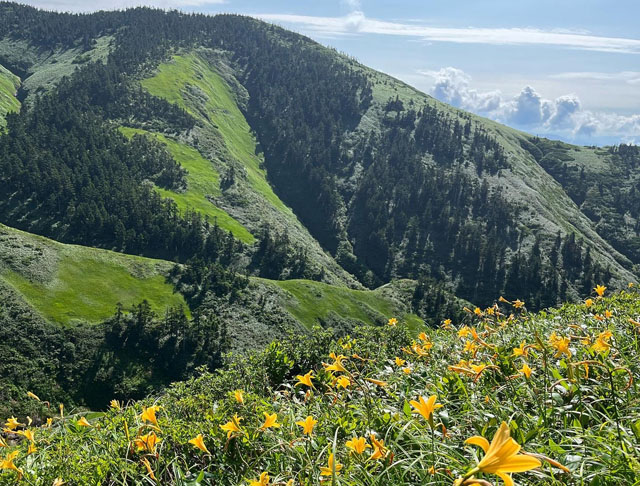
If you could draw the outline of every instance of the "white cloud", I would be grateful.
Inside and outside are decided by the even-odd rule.
[[[551,75],[549,77],[553,79],[587,81],[611,81],[622,82],[633,85],[640,84],[640,72],[634,71],[625,71],[621,72],[568,72]]]
[[[145,6],[155,7],[165,9],[171,9],[184,7],[226,3],[226,0],[101,0],[93,2],[88,2],[85,0],[27,0],[20,3],[22,3],[47,10],[52,10],[64,12],[88,12],[102,10],[111,10],[122,9],[130,7]]]
[[[459,28],[435,27],[410,23],[384,21],[367,18],[358,7],[351,14],[341,17],[327,17],[285,14],[255,14],[256,17],[269,21],[295,25],[305,30],[320,34],[374,34],[415,37],[428,41],[436,41],[456,43],[490,44],[499,45],[534,45],[557,46],[568,48],[621,53],[640,54],[640,39],[596,36],[564,29],[545,30],[528,28]],[[357,22],[353,22],[353,13],[358,13]]]
[[[516,96],[506,97],[498,90],[480,91],[471,87],[472,78],[462,70],[452,67],[446,67],[436,71],[421,71],[420,73],[433,79],[431,94],[440,100],[455,106],[534,133],[561,135],[566,139],[584,143],[596,143],[598,139],[614,137],[621,141],[632,141],[640,137],[640,114],[632,115],[620,115],[615,113],[595,112],[584,108],[578,96],[574,94],[568,94],[552,99],[546,99],[531,86],[525,86]]]

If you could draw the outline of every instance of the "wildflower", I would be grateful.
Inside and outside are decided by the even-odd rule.
[[[268,472],[262,472],[257,480],[249,480],[250,486],[268,486],[270,481],[270,476],[269,478]]]
[[[628,284],[628,288],[630,289],[634,287],[634,283],[633,282],[629,282]]]
[[[37,451],[37,449],[34,442],[30,442],[27,452],[27,455],[29,455]]]
[[[463,352],[468,353],[475,355],[477,351],[478,347],[475,343],[474,341],[466,341],[464,347]]]
[[[334,359],[334,363],[330,365],[328,365],[324,364],[325,368],[328,371],[341,372],[347,372],[342,363],[346,358],[345,356],[341,355],[336,356],[336,355],[332,353],[333,354],[329,356]]]
[[[295,386],[304,385],[308,386],[309,387],[313,387],[312,380],[313,376],[312,375],[313,371],[310,371],[304,375],[297,375],[296,378],[298,381]]]
[[[366,380],[367,381],[381,387],[383,387],[387,386],[387,382],[371,378],[365,378]]]
[[[494,315],[495,313],[495,309],[491,307],[485,309],[485,313],[488,315]]]
[[[326,467],[320,467],[321,476],[333,476],[335,472],[336,477],[343,468],[342,464],[335,462],[333,453],[329,453],[328,466]]]
[[[524,301],[519,301],[521,300],[517,299],[513,302],[513,306],[517,309],[524,307],[525,303]]]
[[[237,403],[244,404],[244,391],[239,389],[234,391],[234,397]]]
[[[8,430],[12,431],[16,429],[17,427],[25,425],[24,424],[19,423],[17,419],[14,417],[10,417],[5,424],[5,426]]]
[[[64,418],[64,405],[65,404],[61,403],[59,405],[59,410],[61,419]]]
[[[613,313],[609,310],[605,310],[604,317],[608,319],[609,319],[613,317]]]
[[[466,440],[464,444],[470,444],[478,446],[484,450],[485,454],[483,458],[471,472],[466,475],[467,477],[471,476],[477,472],[495,474],[500,477],[506,486],[513,486],[514,483],[511,477],[511,473],[518,472],[524,472],[541,466],[540,460],[531,456],[518,453],[522,447],[510,437],[510,430],[506,422],[502,422],[491,443],[486,438],[479,436],[475,436]]]
[[[450,329],[451,323],[452,323],[451,319],[445,319],[443,322],[442,327],[445,329]]]
[[[308,416],[305,420],[296,422],[297,425],[301,426],[303,430],[303,434],[307,435],[311,435],[315,426],[316,425],[318,421],[313,418],[312,416]]]
[[[418,337],[421,341],[429,341],[429,339],[425,332],[424,331],[420,333]]]
[[[606,291],[607,287],[602,285],[597,285],[594,289],[594,290],[600,298],[601,297],[603,296],[605,291]]]
[[[76,423],[77,426],[82,427],[91,427],[91,425],[88,421],[83,415]]]
[[[34,432],[32,430],[26,429],[28,430],[21,431],[17,431],[17,434],[22,436],[26,438],[28,440],[32,442],[36,441],[35,440]]]
[[[471,329],[469,326],[465,326],[458,330],[458,333],[457,333],[460,338],[466,338],[473,333],[471,333]]]
[[[22,478],[23,473],[24,472],[13,463],[18,454],[18,451],[14,451],[9,454],[5,459],[0,461],[0,470],[12,470],[18,473],[18,479]]]
[[[396,318],[390,318],[388,321],[388,325],[393,327],[397,325],[398,322]]]
[[[370,434],[370,439],[373,445],[374,450],[370,457],[371,460],[375,460],[380,459],[386,457],[388,450],[384,445],[384,440],[378,439],[372,434]]]
[[[0,448],[5,448],[9,446],[7,444],[2,437],[1,435],[0,437]]]
[[[29,391],[27,392],[27,396],[38,401],[41,401],[39,397],[33,393]]]
[[[504,303],[510,303],[508,304],[512,303],[506,299],[502,296],[500,296],[499,301],[499,302]]]
[[[337,383],[338,387],[340,387],[345,389],[352,384],[349,378],[345,376],[340,376],[342,377],[338,378]]]
[[[47,417],[46,427],[49,428],[52,426],[53,419],[50,416],[48,419]]]
[[[609,342],[612,336],[611,330],[605,330],[599,334],[595,341],[595,342],[591,348],[594,351],[598,353],[603,353],[609,350],[611,346]]]
[[[350,440],[346,442],[346,447],[350,449],[358,454],[363,454],[366,449],[372,447],[367,443],[366,438],[362,437],[355,437]]]
[[[147,472],[149,476],[152,480],[157,481],[157,480],[149,462],[147,458],[142,458],[141,461],[147,470]]]
[[[145,450],[151,453],[155,453],[156,447],[162,440],[157,437],[154,431],[134,439],[133,443],[137,448],[138,451]]]
[[[277,423],[277,415],[276,413],[272,414],[271,415],[266,412],[263,412],[263,413],[265,417],[265,421],[264,422],[260,428],[260,430],[265,430],[269,428],[277,428],[281,426],[281,424]]]
[[[487,367],[487,365],[483,363],[477,364],[479,365],[470,364],[470,368],[472,369],[474,373],[478,375],[482,373]]]
[[[516,357],[520,356],[527,357],[528,355],[528,349],[526,349],[526,344],[523,340],[518,348],[513,348],[513,356]]]
[[[517,370],[521,373],[528,379],[529,379],[532,373],[532,369],[529,367],[527,363],[524,363],[521,369]]]
[[[415,409],[414,413],[418,413],[421,415],[433,426],[433,422],[432,415],[435,410],[442,407],[444,405],[436,403],[437,397],[436,395],[431,395],[427,401],[425,401],[424,397],[420,396],[418,401],[412,400],[408,403]]]
[[[570,338],[568,337],[562,337],[558,336],[554,331],[549,338],[549,344],[556,350],[556,354],[553,356],[557,358],[560,357],[564,354],[569,358],[573,355],[570,349],[569,350]]]
[[[157,427],[159,426],[157,421],[156,414],[160,407],[158,406],[153,406],[146,408],[143,407],[143,411],[140,417],[142,421],[151,423]]]
[[[121,403],[115,399],[110,401],[110,407],[115,410],[120,410],[121,408]]]
[[[402,369],[403,373],[409,375],[407,374],[411,374],[412,370],[410,367],[403,367]]]
[[[395,360],[395,364],[400,367],[404,365],[406,362],[407,361],[398,357],[396,357]]]
[[[208,454],[210,454],[210,453],[204,443],[203,437],[202,434],[198,434],[196,437],[188,441],[188,443],[189,443],[195,446],[195,447]]]
[[[52,486],[62,486],[67,483],[61,479],[63,478],[58,477],[56,478],[55,478],[52,484]]]
[[[222,430],[227,432],[227,438],[229,438],[235,433],[241,433],[241,429],[239,427],[239,422],[243,419],[235,414],[231,420],[225,424],[220,426]]]
[[[478,316],[482,316],[483,314],[482,310],[478,307],[477,306],[474,310],[474,314],[476,314]]]
[[[593,299],[589,298],[588,297],[585,301],[585,306],[588,308],[592,306],[594,302]]]

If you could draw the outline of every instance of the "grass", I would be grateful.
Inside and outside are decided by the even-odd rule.
[[[194,53],[183,56],[174,56],[172,62],[161,64],[156,75],[142,81],[142,86],[151,93],[181,107],[219,133],[230,156],[241,164],[246,170],[250,186],[280,211],[286,214],[291,214],[289,210],[273,191],[267,180],[265,171],[260,167],[262,159],[256,152],[256,141],[251,129],[239,107],[235,96],[230,86],[211,65]],[[197,89],[198,96],[189,96],[189,88]]]
[[[168,306],[181,306],[188,310],[182,294],[174,293],[172,284],[167,282],[165,277],[173,263],[73,245],[66,245],[5,227],[0,225],[3,248],[0,252],[0,277],[17,290],[29,304],[47,319],[56,323],[67,325],[77,322],[97,323],[113,315],[117,304],[121,303],[126,309],[146,299],[154,311],[162,316]]]
[[[210,222],[216,221],[221,228],[231,232],[239,240],[249,244],[254,242],[255,238],[244,226],[223,210],[215,206],[207,197],[220,196],[219,175],[210,161],[206,160],[198,151],[187,145],[168,138],[160,134],[148,132],[144,130],[126,127],[120,127],[120,131],[127,137],[132,137],[137,134],[152,136],[166,146],[168,151],[181,166],[188,171],[187,178],[187,190],[180,193],[156,187],[158,193],[175,201],[180,211],[184,212],[188,209],[194,210],[209,218]]]
[[[41,416],[53,416],[50,428],[32,426],[34,451],[27,453],[31,440],[9,444],[0,457],[12,457],[16,469],[0,473],[0,484],[14,484],[21,473],[25,484],[50,485],[58,477],[70,484],[134,484],[219,485],[372,486],[451,485],[504,484],[494,471],[509,473],[509,459],[520,453],[513,478],[520,486],[610,486],[637,483],[640,466],[640,366],[637,359],[640,349],[640,294],[626,291],[602,298],[593,295],[589,301],[531,315],[518,303],[505,302],[471,313],[461,322],[432,329],[412,330],[404,326],[363,327],[339,339],[327,331],[282,339],[251,356],[231,360],[225,370],[175,384],[164,394],[134,404],[113,403],[109,411],[95,413],[67,410],[63,416],[41,404]],[[510,444],[494,455],[493,468],[483,462],[482,439],[466,440],[477,435],[491,442],[499,430]],[[364,449],[354,450],[353,439],[361,439]],[[304,434],[303,421],[316,424]],[[440,407],[420,406],[419,398]],[[301,379],[307,372],[312,381],[304,385]],[[268,426],[267,414],[278,426]]]
[[[290,297],[285,303],[285,307],[293,316],[310,329],[321,321],[333,314],[345,319],[356,320],[369,325],[386,321],[389,317],[397,314],[399,306],[397,302],[381,290],[367,291],[354,290],[343,287],[334,286],[319,282],[306,280],[268,281],[261,279],[265,283],[275,286],[285,291]],[[424,324],[422,320],[413,314],[403,313],[397,316],[408,322],[413,326]]]
[[[4,127],[5,123],[5,117],[7,113],[16,112],[20,110],[20,103],[15,96],[15,94],[20,84],[19,78],[0,65],[0,128]]]

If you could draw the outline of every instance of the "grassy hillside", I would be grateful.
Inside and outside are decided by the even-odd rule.
[[[163,135],[149,132],[141,129],[126,127],[121,127],[120,131],[129,138],[136,134],[143,134],[152,136],[165,145],[172,156],[188,173],[186,178],[188,186],[184,192],[176,192],[161,188],[155,188],[161,195],[175,201],[179,209],[183,212],[188,209],[194,210],[209,218],[212,223],[215,219],[220,227],[233,233],[236,238],[246,243],[252,243],[256,240],[250,232],[241,224],[223,210],[215,206],[210,199],[221,194],[220,188],[219,175],[210,162],[203,158],[198,151],[187,145],[168,138]]]
[[[156,75],[142,81],[142,85],[152,94],[178,105],[200,120],[208,124],[212,124],[221,136],[225,147],[231,157],[242,164],[247,172],[248,181],[253,189],[263,196],[275,207],[284,212],[289,211],[275,194],[266,180],[266,172],[260,167],[261,159],[256,153],[256,141],[247,122],[238,105],[239,101],[229,85],[211,65],[195,53],[182,56],[174,56],[172,62],[161,64]]]
[[[373,324],[383,322],[390,315],[396,315],[412,326],[424,324],[423,320],[412,314],[401,310],[403,306],[398,292],[401,282],[395,282],[392,287],[385,287],[370,291],[355,290],[332,286],[319,282],[301,280],[271,281],[260,279],[264,282],[278,287],[287,293],[283,303],[285,308],[302,323],[310,329],[333,315],[365,324]]]
[[[586,302],[532,315],[517,303],[505,303],[472,312],[461,322],[435,329],[411,330],[403,325],[357,329],[351,336],[337,340],[324,332],[274,342],[266,350],[230,363],[224,371],[176,384],[163,395],[127,405],[113,401],[110,410],[96,414],[64,409],[64,415],[32,399],[33,407],[53,420],[49,427],[24,426],[25,417],[17,416],[15,429],[27,439],[13,443],[14,432],[6,434],[10,444],[2,451],[12,467],[0,475],[0,484],[15,484],[17,476],[35,484],[50,484],[57,478],[70,484],[285,485],[339,484],[346,485],[452,485],[490,484],[610,486],[636,483],[640,466],[640,420],[638,347],[640,296],[634,291],[608,296],[603,288],[604,299],[594,293]]]
[[[0,129],[6,124],[4,118],[7,113],[18,111],[20,108],[20,104],[15,95],[20,83],[20,79],[1,65],[0,66]]]
[[[166,281],[166,276],[173,264],[166,262],[73,245],[66,245],[0,225],[0,278],[20,292],[24,299],[48,320],[63,324],[70,324],[77,321],[97,323],[113,315],[118,302],[126,308],[139,303],[145,299],[149,302],[153,311],[163,315],[168,306],[187,306],[181,294],[174,293],[172,284]]]

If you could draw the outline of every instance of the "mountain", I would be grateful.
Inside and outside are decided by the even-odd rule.
[[[140,396],[173,380],[189,376],[197,366],[218,367],[226,350],[246,350],[288,332],[303,333],[316,323],[344,333],[358,323],[381,324],[394,314],[416,326],[461,316],[463,305],[490,306],[501,294],[538,309],[588,294],[597,283],[619,288],[636,281],[640,260],[638,147],[583,148],[534,137],[452,107],[307,38],[251,18],[233,15],[207,16],[142,8],[81,15],[48,12],[0,1],[0,117],[4,126],[0,141],[0,269],[4,349],[0,375],[14,386],[10,399],[40,382],[49,394],[101,407],[109,396]],[[53,379],[23,373],[36,359],[47,363]],[[36,333],[43,336],[40,346],[29,342]],[[80,377],[69,383],[71,371]]]

